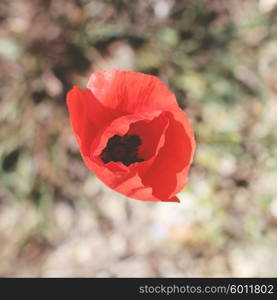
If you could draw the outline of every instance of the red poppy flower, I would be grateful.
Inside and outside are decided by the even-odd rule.
[[[169,91],[165,84],[154,76],[146,74],[113,69],[108,71],[99,71],[92,74],[84,91],[78,87],[74,87],[67,95],[67,103],[70,114],[71,124],[78,141],[83,159],[88,168],[109,187],[118,192],[138,200],[153,201],[179,201],[176,194],[182,190],[187,183],[187,174],[192,161],[195,148],[195,142],[192,128],[185,113],[179,108],[173,93]]]

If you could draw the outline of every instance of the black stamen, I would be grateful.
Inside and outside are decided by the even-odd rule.
[[[137,149],[141,144],[141,139],[136,135],[123,135],[125,136],[114,135],[114,136],[110,138],[105,148],[102,152],[100,156],[100,157],[104,163],[107,163],[111,161],[118,162],[120,161],[127,166],[135,162],[140,162],[144,160],[138,157]]]

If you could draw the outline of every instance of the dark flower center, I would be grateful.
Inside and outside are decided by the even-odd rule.
[[[138,157],[137,149],[141,144],[141,139],[136,135],[129,135],[127,134],[123,136],[115,135],[109,139],[107,145],[100,155],[100,157],[104,163],[107,163],[111,161],[117,162],[121,162],[125,165],[128,166],[133,163],[142,161],[144,160]]]

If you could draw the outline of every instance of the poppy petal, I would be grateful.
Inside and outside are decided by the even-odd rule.
[[[164,134],[167,128],[169,123],[168,119],[165,115],[165,113],[161,113],[159,116],[150,121],[146,120],[139,121],[135,123],[131,124],[130,128],[128,132],[131,135],[136,135],[140,137],[142,141],[142,143],[138,150],[138,155],[145,160],[147,160],[153,156],[156,155],[159,150],[158,144],[159,142],[161,146],[164,142]]]
[[[96,98],[88,88],[84,91],[78,87],[74,87],[67,95],[67,105],[69,110],[71,123],[72,128],[75,133],[82,152],[86,155],[89,155],[90,151],[90,147],[93,140],[101,127],[105,126],[114,119],[121,115],[120,113],[114,110],[104,107]]]
[[[170,91],[164,83],[156,77],[151,75],[128,71],[113,69],[113,70],[93,72],[87,84],[87,86],[101,103],[105,106],[127,113],[133,113],[144,112],[154,110],[161,110],[172,104],[177,104],[174,94]]]
[[[129,197],[139,200],[148,201],[159,201],[176,202],[180,202],[178,198],[174,196],[170,198],[165,198],[161,199],[161,198],[154,195],[152,189],[153,188],[148,186],[148,187],[143,185],[141,178],[138,174],[137,174],[122,182],[122,184],[117,186],[116,189],[117,191],[122,193],[128,196]]]
[[[187,177],[186,175],[189,167],[192,161],[192,157],[194,152],[194,138],[191,139],[184,127],[183,123],[176,121],[171,113],[168,116],[170,122],[166,134],[165,144],[161,149],[155,161],[142,177],[142,183],[146,186],[151,186],[153,190],[153,195],[161,199],[165,199],[173,197],[176,194],[187,184]],[[179,119],[180,115],[178,115]]]
[[[168,198],[164,198],[162,199],[153,195],[152,187],[143,185],[141,178],[135,171],[123,172],[118,172],[116,173],[107,168],[103,168],[97,164],[88,157],[83,156],[83,159],[88,168],[94,172],[99,179],[103,182],[110,188],[122,194],[137,200],[148,201],[158,201],[179,202],[179,199],[175,196]]]

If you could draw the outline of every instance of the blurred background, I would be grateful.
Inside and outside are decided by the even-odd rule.
[[[277,277],[277,129],[277,0],[150,0],[146,1],[108,0],[103,1],[69,0],[1,0],[0,5],[0,276],[39,277],[51,276],[84,277],[133,277],[266,276]],[[189,186],[180,193],[181,203],[148,203],[129,199],[106,188],[83,164],[69,122],[65,99],[66,92],[75,84],[85,88],[90,72],[114,67],[156,75],[168,84],[192,122],[197,137],[197,150],[191,171]]]

